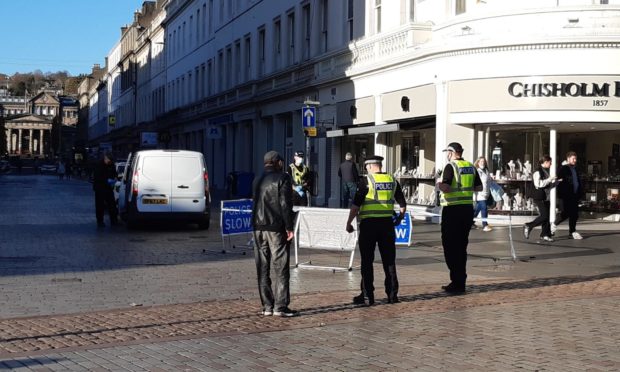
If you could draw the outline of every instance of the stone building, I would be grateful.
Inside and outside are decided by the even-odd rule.
[[[620,88],[618,64],[620,57],[620,0],[389,0],[279,0],[164,0],[155,2],[156,15],[149,24],[134,23],[134,45],[140,73],[134,74],[136,88],[120,84],[124,38],[110,52],[107,88],[108,115],[115,114],[123,125],[96,127],[90,141],[110,141],[120,152],[128,141],[138,144],[141,131],[158,132],[171,141],[159,145],[204,152],[214,188],[224,188],[227,174],[233,171],[261,172],[261,153],[274,148],[291,160],[293,151],[306,150],[311,167],[319,173],[316,205],[338,206],[340,187],[336,169],[348,151],[358,164],[371,154],[384,155],[386,170],[399,175],[411,203],[426,205],[433,201],[433,172],[446,164],[441,150],[451,141],[462,142],[467,160],[487,155],[494,171],[504,178],[509,160],[534,163],[543,153],[559,159],[567,150],[577,150],[584,162],[596,162],[602,177],[620,176]],[[306,101],[316,106],[317,137],[305,139],[302,110]],[[505,178],[509,193],[526,192],[523,180]],[[497,147],[500,155],[492,159]]]

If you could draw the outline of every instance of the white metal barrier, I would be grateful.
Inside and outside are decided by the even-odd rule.
[[[345,230],[346,224],[349,214],[349,209],[320,208],[306,207],[295,208],[298,212],[295,227],[295,267],[337,270],[352,270],[354,255],[358,237],[357,228],[354,232],[349,233]],[[346,252],[350,252],[348,267],[330,266],[322,266],[312,265],[311,261],[300,263],[298,252],[299,248],[324,250]],[[354,220],[352,225],[356,226],[356,221]]]

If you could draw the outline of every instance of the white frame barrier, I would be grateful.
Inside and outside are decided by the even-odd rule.
[[[326,269],[334,271],[351,271],[353,267],[353,261],[358,239],[357,223],[356,218],[352,223],[356,230],[349,234],[345,229],[346,224],[349,214],[349,209],[322,208],[314,207],[295,207],[298,212],[295,225],[295,237],[294,241],[295,257],[295,267],[300,268]],[[332,266],[324,266],[312,265],[311,261],[299,263],[298,248],[327,250],[331,251],[350,252],[348,267]]]

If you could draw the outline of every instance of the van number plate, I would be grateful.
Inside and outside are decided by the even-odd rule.
[[[143,199],[143,204],[167,204],[167,199]]]

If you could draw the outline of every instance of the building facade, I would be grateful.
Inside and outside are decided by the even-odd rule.
[[[114,131],[130,135],[138,147],[140,131],[164,133],[167,147],[197,150],[205,153],[214,187],[225,188],[226,175],[232,171],[260,172],[262,153],[274,148],[292,160],[293,151],[309,149],[308,160],[318,175],[316,205],[338,206],[340,185],[336,170],[348,151],[359,164],[372,153],[385,156],[387,170],[399,176],[411,203],[433,205],[433,176],[446,163],[441,151],[448,142],[459,141],[465,146],[467,160],[485,155],[498,177],[512,194],[526,193],[527,167],[545,153],[557,159],[570,150],[577,151],[583,168],[590,166],[611,183],[620,172],[620,27],[620,1],[592,0],[450,0],[442,2],[423,0],[272,1],[170,0],[155,3],[157,15],[136,40],[136,63],[148,72],[135,74],[138,99],[131,131],[123,132],[106,126],[106,138],[113,138]],[[302,108],[307,101],[317,103],[318,136],[306,143],[302,123]],[[121,107],[123,90],[109,89],[109,114]],[[108,57],[112,70],[123,65],[113,52]],[[164,55],[158,73],[154,73],[154,55]],[[594,186],[594,200],[601,197]]]

